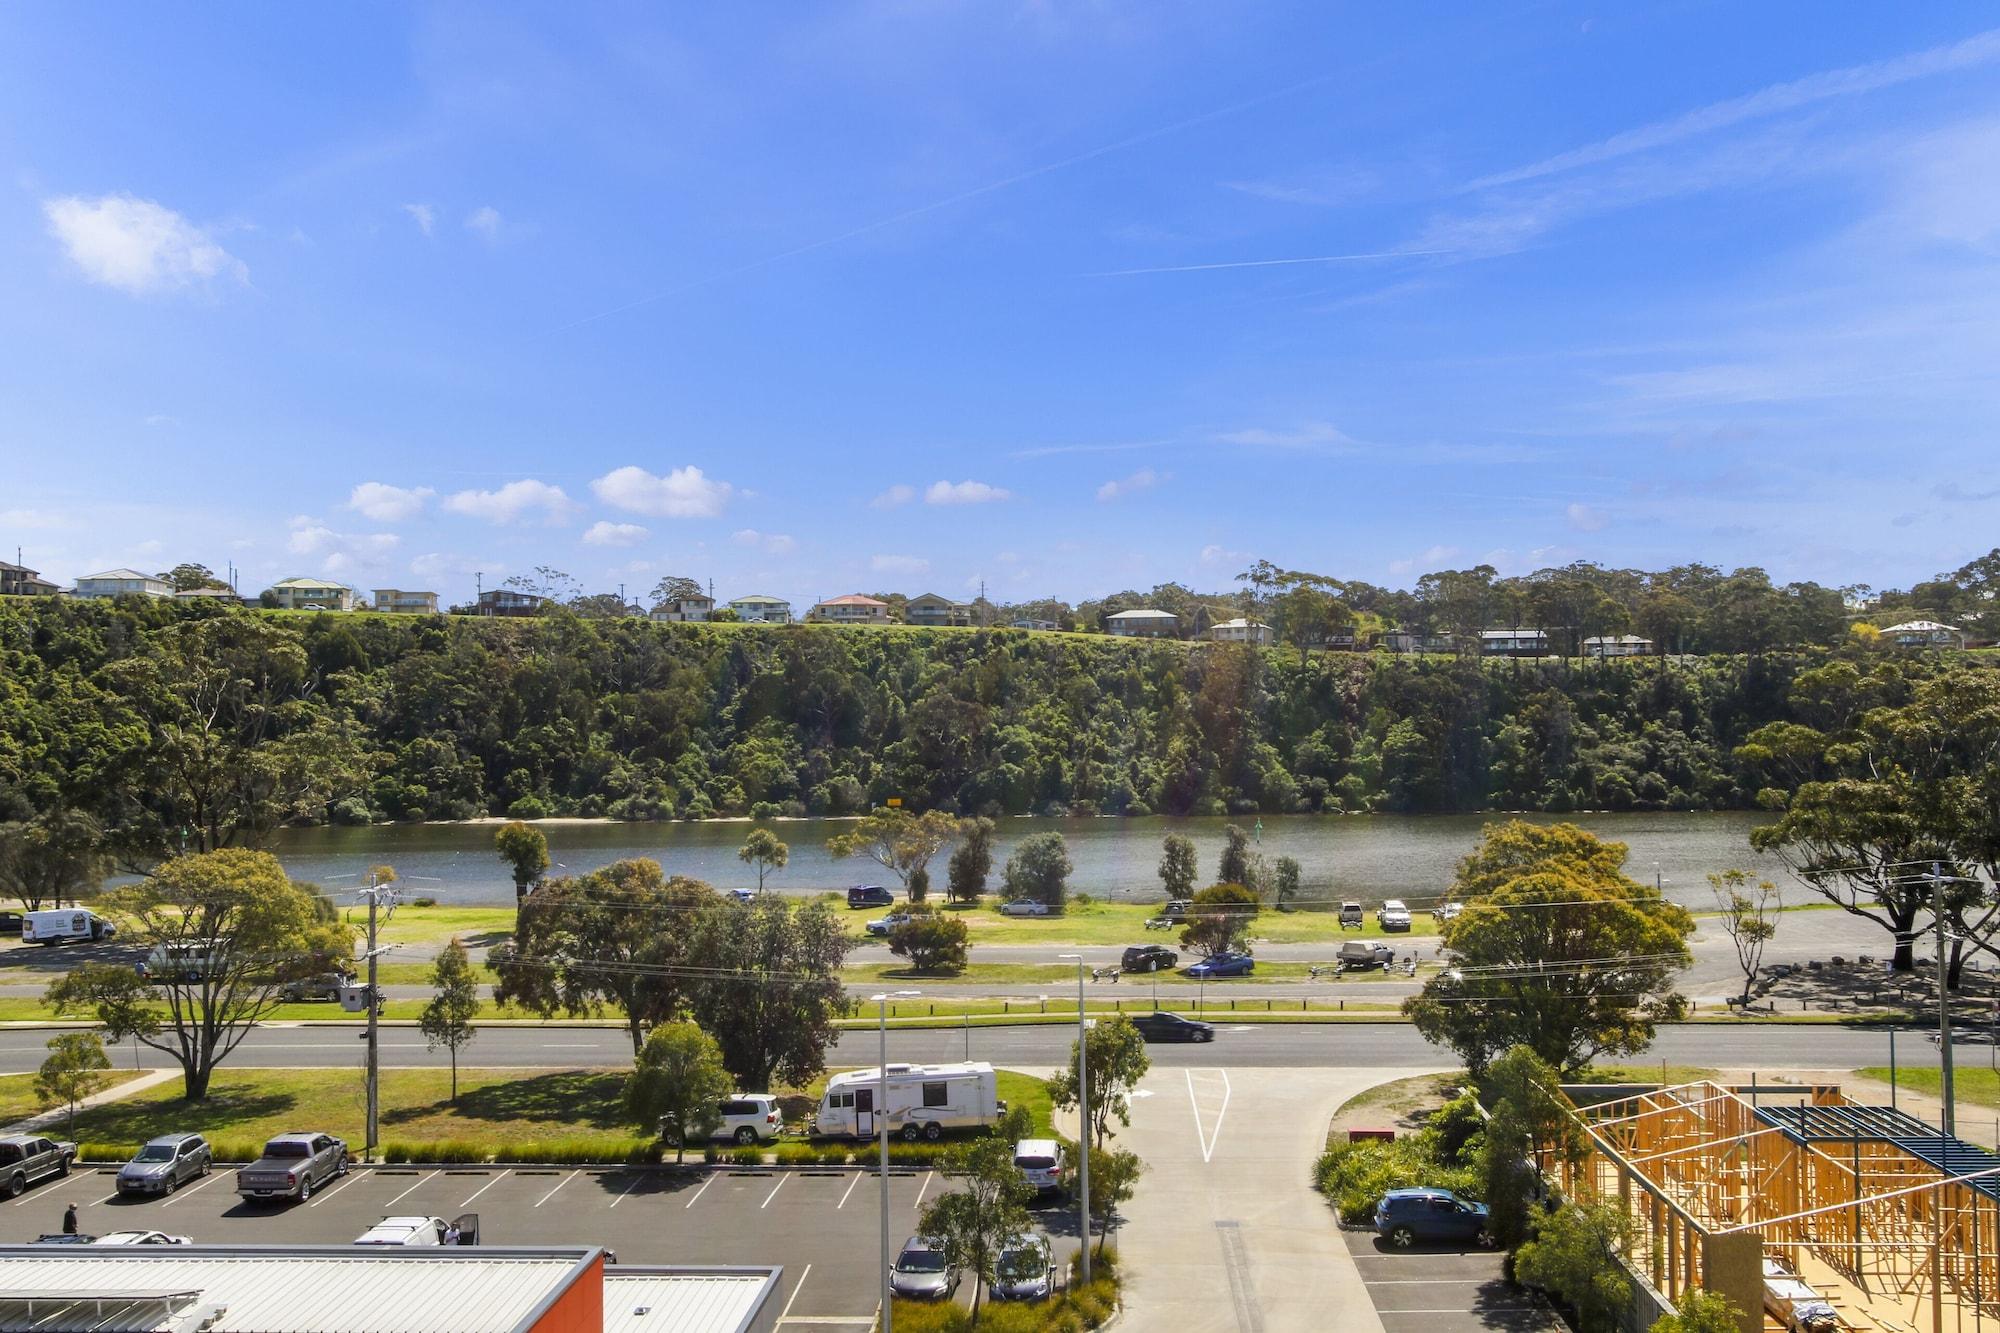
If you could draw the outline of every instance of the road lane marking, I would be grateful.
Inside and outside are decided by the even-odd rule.
[[[919,1192],[913,1205],[913,1209],[920,1209],[925,1195],[934,1176],[935,1172],[927,1172]]]
[[[689,1210],[712,1183],[716,1177],[714,1173],[710,1173],[685,1206]]]
[[[426,1183],[428,1177],[420,1174],[418,1179],[411,1185],[389,1200],[385,1207],[392,1207],[409,1193]]]
[[[595,1050],[604,1048],[604,1043],[560,1043],[544,1042],[540,1044],[543,1049]]]
[[[783,1173],[770,1193],[760,1205],[760,1209],[765,1208],[776,1196],[790,1177],[790,1173]]]
[[[170,1207],[184,1199],[190,1195],[215,1183],[224,1177],[219,1173],[212,1173],[209,1177],[191,1188],[181,1189],[172,1197],[163,1202],[162,1207]]]
[[[538,1200],[534,1206],[539,1207],[553,1197],[557,1192],[578,1175],[581,1171],[573,1171]]]
[[[1204,1131],[1199,1104],[1192,1078],[1192,1069],[1183,1069],[1204,1163],[1208,1164],[1219,1141],[1220,1131],[1233,1090],[1226,1070],[1218,1069],[1211,1071],[1221,1075],[1224,1088],[1224,1095],[1221,1106],[1216,1113],[1212,1133]]]
[[[326,1199],[360,1179],[359,1173],[350,1172],[347,1177],[332,1189],[319,1193],[308,1203],[307,1207],[316,1207]]]
[[[643,1177],[635,1173],[633,1179],[609,1206],[615,1209],[636,1187]]]
[[[506,1177],[509,1173],[504,1170],[461,1203],[460,1207],[467,1207],[482,1194]]]
[[[843,1194],[837,1208],[844,1208],[845,1203],[856,1187],[863,1174],[857,1171],[853,1176],[847,1189]]]
[[[790,1315],[791,1310],[811,1271],[812,1266],[809,1262],[803,1270],[786,1303],[777,1322],[784,1323]]]

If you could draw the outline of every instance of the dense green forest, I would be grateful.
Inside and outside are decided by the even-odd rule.
[[[1752,805],[1764,780],[1733,752],[1765,723],[1801,721],[1791,683],[1826,652],[1611,661],[1491,661],[1237,648],[1019,632],[674,625],[558,614],[532,620],[265,614],[212,605],[39,599],[0,607],[0,821],[71,810],[91,817],[133,853],[250,842],[275,823],[571,814],[655,820],[757,812],[848,814],[898,796],[908,808],[972,813],[1195,813],[1735,808]],[[1907,657],[1883,668],[1917,677],[1947,670],[1946,659]]]

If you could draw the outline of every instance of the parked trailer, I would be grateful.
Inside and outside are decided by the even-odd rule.
[[[938,1139],[946,1129],[990,1127],[1007,1108],[997,1097],[997,1081],[993,1067],[984,1061],[933,1065],[889,1064],[885,1086],[880,1069],[871,1068],[840,1073],[829,1079],[814,1121],[815,1135],[864,1139],[878,1135],[885,1117],[890,1131],[906,1140]]]

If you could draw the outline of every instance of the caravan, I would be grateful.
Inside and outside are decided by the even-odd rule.
[[[994,1125],[1006,1108],[997,1097],[997,1080],[992,1065],[982,1062],[932,1065],[888,1064],[885,1091],[881,1074],[875,1067],[837,1074],[828,1081],[813,1124],[815,1135],[869,1138],[879,1133],[885,1118],[890,1132],[908,1140],[940,1138],[945,1129],[976,1128]]]

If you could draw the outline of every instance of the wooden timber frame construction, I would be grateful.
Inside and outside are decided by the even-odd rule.
[[[1735,1087],[1701,1082],[1639,1091],[1618,1090],[1613,1099],[1571,1111],[1587,1136],[1587,1148],[1577,1160],[1545,1162],[1571,1200],[1618,1204],[1632,1225],[1628,1261],[1674,1303],[1695,1286],[1727,1297],[1742,1313],[1745,1333],[1784,1326],[1764,1315],[1765,1260],[1776,1260],[1815,1288],[1835,1308],[1845,1328],[1896,1333],[1981,1333],[1988,1319],[2000,1327],[2000,1159],[1889,1108],[1857,1106],[1833,1086],[1771,1085]]]

